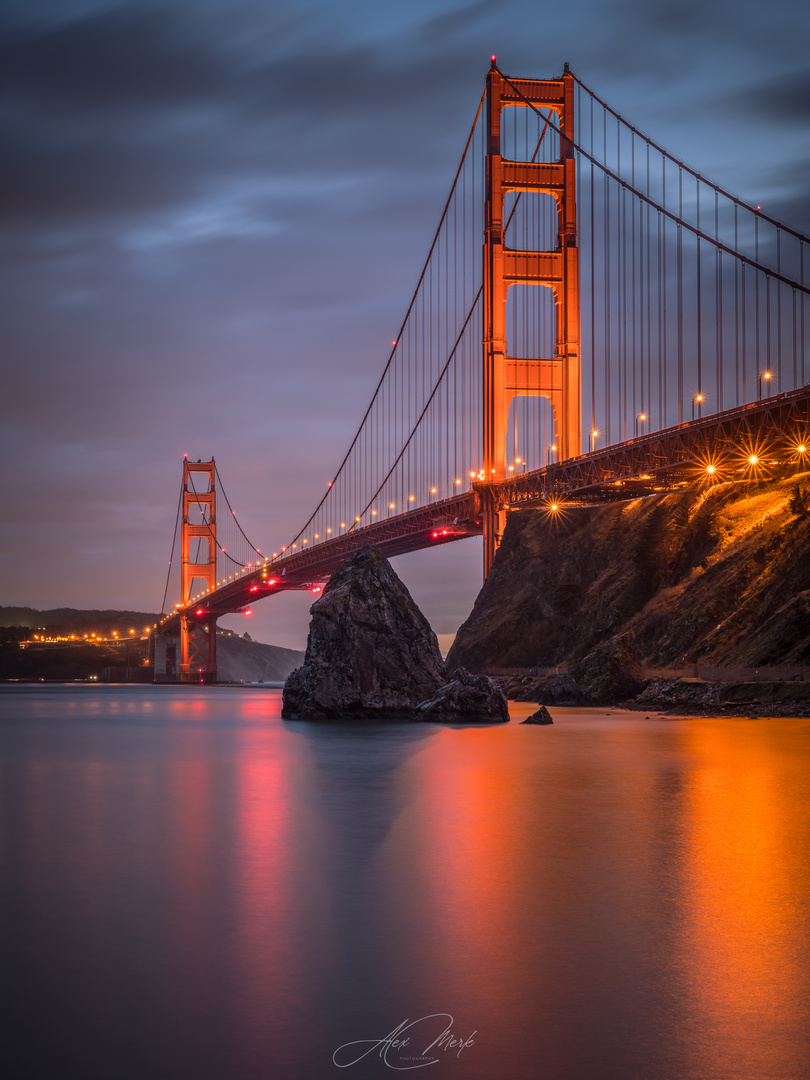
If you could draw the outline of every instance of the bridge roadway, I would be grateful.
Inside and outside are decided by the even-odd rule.
[[[283,591],[319,589],[346,557],[367,544],[375,544],[387,558],[482,533],[482,520],[475,517],[476,495],[468,492],[350,531],[343,535],[275,558],[253,571],[243,574],[190,605],[182,612],[203,620],[243,610],[260,599]],[[180,610],[163,618],[156,628],[158,634],[176,634],[179,630]]]
[[[810,459],[810,451],[798,450],[803,445],[810,447],[810,383],[804,387],[655,432],[510,479],[498,485],[498,497],[503,507],[514,509],[557,502],[584,502],[629,498],[707,481],[758,478],[774,474],[780,467]]]
[[[493,484],[475,483],[470,491],[349,532],[344,535],[280,557],[238,577],[187,607],[183,613],[202,620],[241,611],[262,598],[284,591],[319,589],[342,561],[365,544],[374,543],[389,557],[482,534],[482,501],[492,499],[504,510],[632,498],[701,483],[767,477],[810,460],[810,433],[810,385],[800,388],[614,445]],[[163,618],[156,629],[160,635],[179,632],[180,610]]]

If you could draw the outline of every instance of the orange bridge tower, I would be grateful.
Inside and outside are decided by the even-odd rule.
[[[483,282],[484,288],[482,464],[485,476],[480,488],[484,534],[484,574],[489,573],[502,533],[506,515],[490,485],[506,478],[507,426],[511,400],[517,396],[544,396],[551,402],[559,461],[580,454],[580,310],[574,155],[574,79],[566,66],[561,80],[510,79],[501,74],[493,60],[487,82],[487,129],[486,190]],[[512,357],[506,353],[506,302],[509,286],[518,284],[543,286],[553,290],[556,330],[554,356],[542,358]],[[501,112],[508,107],[526,107],[554,111],[560,133],[559,159],[553,162],[509,161],[501,156]],[[508,249],[504,243],[504,198],[510,191],[551,195],[556,201],[558,228],[554,251]]]
[[[199,588],[199,583],[212,592],[216,587],[216,466],[213,458],[208,462],[190,462],[184,458],[181,539],[181,601],[179,682],[216,682],[216,620],[208,614],[200,617],[190,605],[193,588]]]

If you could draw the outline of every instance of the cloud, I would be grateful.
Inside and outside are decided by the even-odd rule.
[[[770,125],[775,124],[793,126],[797,124],[810,125],[810,71],[805,67],[792,71],[780,71],[778,75],[765,78],[726,98],[724,103],[729,110],[735,112],[744,119],[763,121]]]
[[[481,85],[481,65],[456,42],[445,51],[446,36],[482,17],[485,7],[476,3],[432,22],[443,31],[428,44],[410,27],[392,53],[389,40],[359,41],[346,32],[330,36],[306,33],[307,12],[292,15],[278,4],[262,8],[261,33],[246,36],[244,24],[223,24],[225,9],[209,4],[189,23],[185,6],[129,4],[96,7],[72,19],[8,26],[0,50],[0,79],[6,104],[0,112],[0,216],[8,244],[28,248],[27,258],[46,257],[48,248],[73,238],[76,249],[88,246],[102,229],[110,242],[131,252],[173,248],[220,238],[255,240],[304,222],[390,215],[409,177],[408,198],[432,176],[437,202],[464,135],[448,143],[447,127],[462,132],[472,113],[470,83]]]

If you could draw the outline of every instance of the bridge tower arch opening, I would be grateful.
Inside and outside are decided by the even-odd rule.
[[[560,80],[507,79],[493,61],[487,80],[486,178],[483,263],[483,370],[482,465],[486,484],[498,483],[507,477],[507,432],[511,403],[516,396],[548,397],[553,411],[555,455],[561,461],[581,453],[580,312],[574,141],[574,79],[567,69]],[[552,292],[555,311],[554,355],[543,357],[512,356],[507,352],[506,305],[508,290],[514,285],[546,287]],[[533,108],[554,113],[560,134],[558,159],[550,162],[510,160],[502,155],[501,122],[504,108]],[[504,204],[507,197],[519,192],[553,196],[557,210],[556,244],[553,250],[518,250],[505,244]],[[484,574],[489,573],[502,533],[506,515],[490,488],[481,490],[484,539]]]

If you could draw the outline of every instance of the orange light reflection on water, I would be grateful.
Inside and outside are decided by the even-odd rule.
[[[810,950],[808,946],[808,894],[810,890],[810,815],[807,797],[797,799],[797,792],[809,788],[805,757],[791,758],[791,745],[800,721],[765,722],[712,721],[682,727],[683,743],[697,759],[684,807],[683,831],[684,895],[679,954],[688,995],[694,1001],[695,1045],[701,1051],[695,1066],[706,1076],[726,1076],[730,1057],[739,1060],[736,1077],[799,1077],[807,1066],[795,1035],[804,1027],[810,991]],[[728,724],[737,724],[734,741],[729,740]]]

